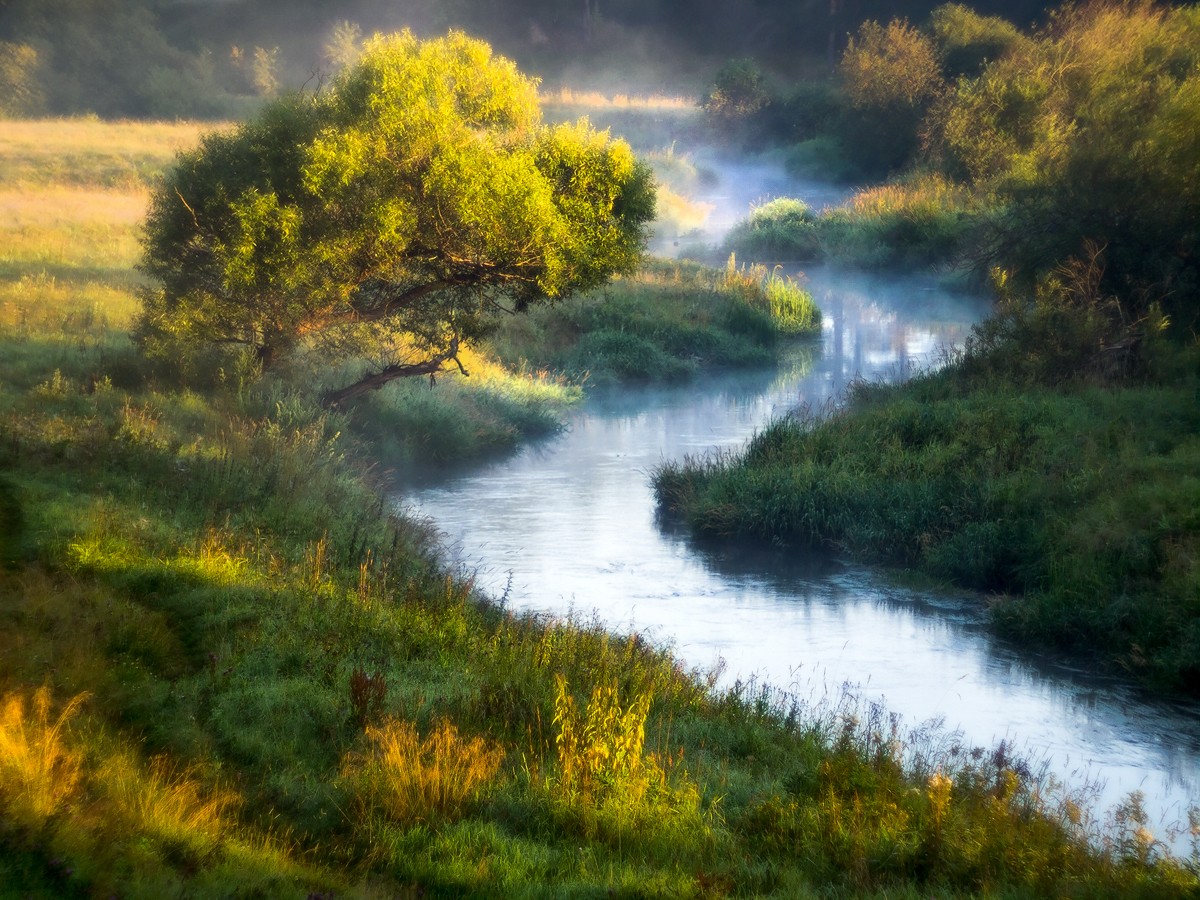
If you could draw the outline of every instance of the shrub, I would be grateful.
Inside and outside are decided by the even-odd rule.
[[[952,82],[962,75],[976,77],[988,62],[999,59],[1020,45],[1025,39],[1011,22],[996,16],[983,16],[962,4],[948,3],[933,10],[931,21],[933,39],[939,51],[944,78]]]
[[[919,146],[919,127],[925,112],[944,88],[935,48],[931,41],[904,20],[893,20],[885,27],[871,21],[864,23],[849,44],[840,62],[839,71],[849,108],[844,114],[839,130],[844,148],[863,168],[872,171],[886,171],[898,167],[913,158]]]
[[[752,259],[767,260],[811,261],[819,255],[816,224],[817,218],[802,200],[789,198],[778,198],[753,209],[749,218],[735,225],[726,238],[726,246],[731,250]]]
[[[650,692],[636,693],[623,703],[615,681],[594,684],[587,705],[581,709],[571,692],[566,678],[557,674],[554,713],[557,772],[549,781],[560,815],[586,835],[620,839],[629,830],[640,834],[644,839],[672,842],[682,852],[682,839],[706,838],[709,830],[701,807],[699,789],[682,771],[670,772],[680,760],[644,753],[646,721],[652,700]]]
[[[0,115],[7,117],[37,116],[44,108],[44,98],[38,79],[39,57],[37,50],[29,45],[6,42],[0,42]]]
[[[739,59],[728,62],[717,72],[712,85],[702,105],[709,125],[718,133],[728,137],[740,131],[746,123],[765,108],[770,100],[765,77],[753,60]]]

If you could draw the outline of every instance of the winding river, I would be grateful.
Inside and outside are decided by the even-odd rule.
[[[984,311],[980,301],[946,292],[931,282],[818,271],[808,277],[826,319],[822,341],[794,349],[773,369],[712,377],[674,390],[626,390],[592,398],[572,416],[567,432],[505,460],[460,473],[443,473],[406,487],[395,499],[400,507],[435,522],[456,562],[476,572],[477,583],[516,609],[599,619],[612,629],[638,632],[671,646],[690,666],[721,667],[720,684],[756,678],[809,702],[834,701],[847,689],[862,702],[880,702],[914,728],[929,722],[967,747],[1005,743],[1076,791],[1089,794],[1098,823],[1134,790],[1144,793],[1151,831],[1177,853],[1190,854],[1190,839],[1169,833],[1200,800],[1200,706],[1148,699],[1118,680],[1103,679],[1004,645],[986,631],[979,597],[927,593],[897,586],[878,573],[834,559],[807,557],[764,548],[698,546],[657,519],[649,473],[664,460],[737,448],[770,419],[802,405],[818,408],[836,401],[853,378],[895,378],[935,360],[942,348],[959,344]]]

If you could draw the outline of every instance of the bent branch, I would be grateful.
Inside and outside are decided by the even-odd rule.
[[[378,390],[389,382],[400,378],[434,374],[444,370],[446,363],[452,361],[464,376],[469,375],[457,357],[459,346],[459,337],[454,336],[445,350],[423,361],[416,363],[400,363],[389,365],[377,372],[364,375],[360,380],[342,388],[328,392],[322,396],[322,405],[327,408],[333,408],[370,391]]]

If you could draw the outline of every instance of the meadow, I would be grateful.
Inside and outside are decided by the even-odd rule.
[[[416,384],[352,412],[325,412],[302,366],[263,377],[225,361],[185,366],[142,358],[128,330],[138,307],[138,225],[148,177],[198,134],[198,126],[78,122],[4,124],[0,174],[0,897],[751,896],[1184,897],[1198,890],[1197,861],[1167,858],[1133,797],[1106,830],[1101,815],[1000,748],[964,747],[952,735],[916,730],[847,696],[807,704],[753,683],[718,692],[709,673],[686,670],[669,651],[636,635],[613,636],[591,622],[516,616],[475,590],[467,573],[447,569],[427,528],[388,510],[376,440],[395,440],[402,454],[438,455],[405,435],[464,398],[512,442],[554,422],[554,412],[578,397],[576,382],[536,367],[530,346],[568,354],[611,325],[605,297],[622,306],[622,284],[511,337],[508,351],[477,348],[478,382],[418,386],[427,409],[404,421]],[[778,333],[790,288],[764,289],[770,274],[732,265],[724,272],[652,267],[643,277],[696,306],[723,286],[767,297],[745,305],[745,330]],[[482,424],[449,445],[477,453],[491,441]],[[547,339],[564,321],[582,335],[575,344]]]

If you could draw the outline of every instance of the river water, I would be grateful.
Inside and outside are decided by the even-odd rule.
[[[592,398],[572,416],[565,434],[527,448],[511,458],[462,472],[437,474],[398,493],[397,505],[436,524],[454,561],[476,573],[477,583],[515,609],[599,619],[615,630],[634,631],[671,646],[690,666],[723,666],[721,684],[756,678],[813,703],[849,690],[866,702],[878,701],[912,727],[934,720],[969,748],[1005,742],[1073,788],[1090,793],[1098,821],[1133,790],[1143,792],[1151,830],[1177,853],[1189,853],[1188,837],[1168,838],[1168,832],[1200,799],[1200,706],[1147,699],[1119,680],[1099,678],[1004,646],[986,631],[980,597],[938,594],[899,587],[877,572],[830,558],[742,546],[698,547],[656,516],[650,474],[662,461],[737,448],[772,418],[804,405],[818,409],[837,401],[853,378],[895,378],[936,360],[941,349],[960,344],[984,311],[980,301],[946,292],[931,282],[814,271],[809,282],[825,316],[821,342],[792,350],[775,369],[716,376],[673,390],[626,390]]]

